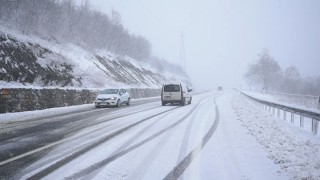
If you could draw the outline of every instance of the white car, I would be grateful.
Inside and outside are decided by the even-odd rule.
[[[178,103],[183,106],[186,103],[191,104],[192,99],[192,95],[191,93],[192,89],[191,89],[187,86],[181,83],[169,83],[171,84],[167,84],[163,85],[161,93],[161,96],[162,106],[166,105],[168,103],[175,104],[173,103]]]
[[[95,100],[95,107],[99,107],[114,106],[118,107],[125,103],[127,104],[125,105],[130,105],[130,102],[131,98],[129,93],[124,89],[118,88],[120,89],[108,89],[102,90]]]

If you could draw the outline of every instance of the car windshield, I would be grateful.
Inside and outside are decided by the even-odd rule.
[[[178,85],[165,85],[164,87],[164,91],[167,92],[179,92],[180,90],[180,86]]]
[[[120,89],[106,89],[102,91],[101,90],[100,94],[118,94],[119,90]]]

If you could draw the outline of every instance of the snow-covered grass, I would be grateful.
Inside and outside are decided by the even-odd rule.
[[[286,172],[290,175],[290,179],[320,179],[320,141],[319,137],[313,135],[299,128],[292,126],[288,126],[287,122],[281,119],[274,117],[255,106],[252,102],[242,95],[235,95],[233,99],[233,106],[234,110],[237,114],[237,119],[242,122],[242,125],[248,129],[248,133],[254,136],[259,143],[263,146],[268,154],[268,157],[276,163],[280,165],[282,171]]]
[[[315,108],[308,108],[304,106],[296,104],[289,103],[281,101],[280,101],[276,98],[273,96],[269,94],[264,94],[256,92],[248,91],[244,91],[242,92],[254,98],[266,101],[273,103],[274,103],[285,106],[294,108],[299,109],[316,113],[320,114],[320,110],[319,110]]]
[[[320,109],[320,101],[319,96],[310,95],[298,94],[278,93],[280,92],[278,92],[267,91],[263,93],[269,94],[279,101],[286,102],[286,103],[295,104],[309,108],[311,108]]]

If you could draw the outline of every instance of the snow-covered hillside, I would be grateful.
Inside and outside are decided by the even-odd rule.
[[[3,27],[0,27],[0,87],[4,88],[15,87],[31,87],[35,88],[42,87],[88,88],[122,87],[158,88],[163,82],[180,81],[190,84],[189,77],[164,70],[160,72],[156,67],[152,67],[146,63],[127,57],[119,56],[111,53],[105,50],[93,51],[95,50],[86,50],[73,44],[61,43],[51,39],[45,39],[29,35]]]

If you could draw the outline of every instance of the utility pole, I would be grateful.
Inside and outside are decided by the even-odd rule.
[[[186,72],[186,60],[185,56],[184,41],[184,36],[182,32],[181,34],[181,38],[180,53],[180,65],[185,72]]]

